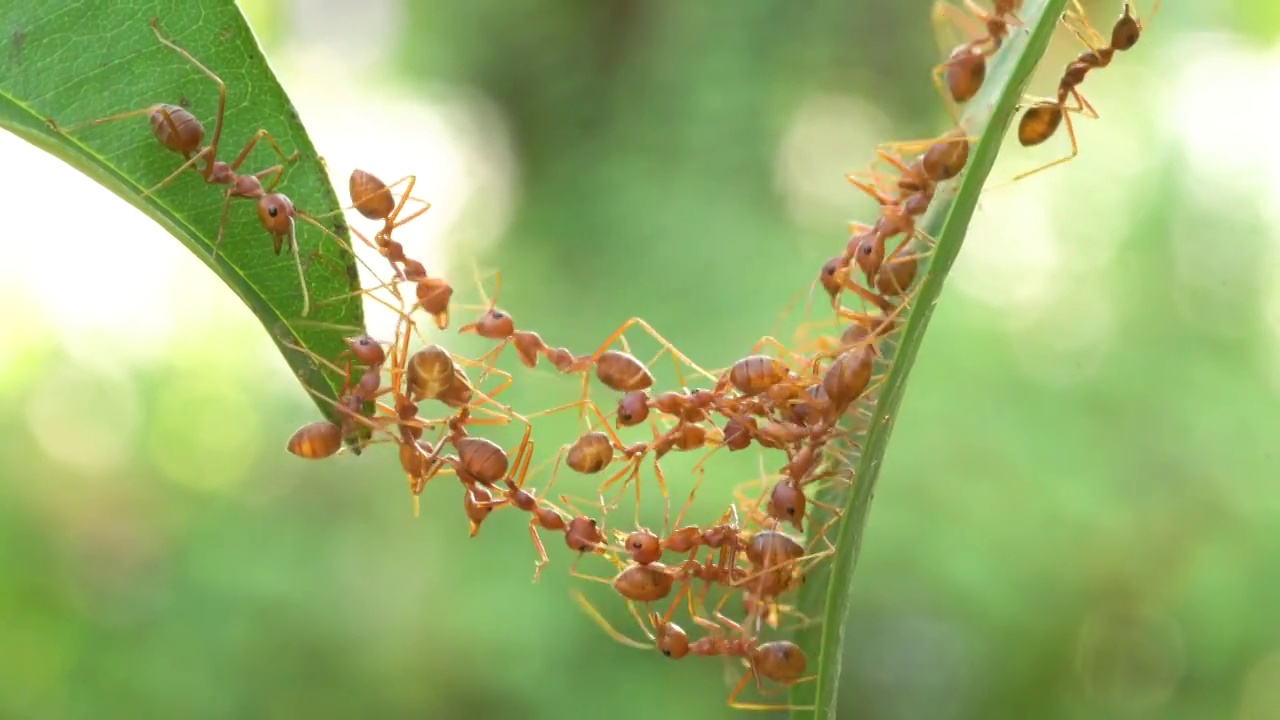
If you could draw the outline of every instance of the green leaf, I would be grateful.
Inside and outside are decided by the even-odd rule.
[[[341,387],[341,376],[311,356],[333,359],[344,349],[342,337],[365,332],[359,279],[339,204],[324,167],[287,96],[276,79],[243,16],[231,0],[80,2],[65,0],[10,0],[0,4],[0,28],[5,34],[0,59],[0,125],[73,166],[147,214],[181,241],[231,288],[259,318],[326,416],[336,417],[332,403]],[[56,133],[45,119],[65,127],[162,103],[183,105],[205,125],[205,142],[210,142],[220,97],[215,82],[157,38],[148,22],[153,17],[164,35],[196,58],[226,83],[227,100],[218,158],[231,162],[258,129],[266,129],[286,153],[299,152],[299,159],[287,165],[277,189],[290,197],[298,211],[319,219],[334,235],[299,220],[295,233],[312,306],[305,319],[297,269],[287,243],[277,256],[271,237],[258,222],[255,202],[234,199],[217,260],[211,258],[226,186],[206,184],[201,174],[190,169],[146,198],[141,195],[182,166],[182,157],[161,145],[152,134],[147,115]],[[281,162],[266,143],[258,143],[240,170],[251,174]],[[103,287],[128,281],[127,277],[103,277]],[[74,198],[67,198],[68,210],[74,212]]]
[[[953,195],[944,185],[919,227],[938,243],[924,266],[925,271],[902,334],[884,348],[888,370],[866,429],[858,438],[863,452],[844,462],[853,468],[853,487],[826,495],[825,501],[842,508],[833,558],[809,575],[800,594],[799,612],[823,621],[800,631],[794,640],[814,659],[815,681],[794,685],[789,697],[792,706],[812,706],[813,710],[794,710],[792,718],[835,718],[842,652],[845,642],[857,642],[857,638],[846,638],[844,630],[852,589],[852,580],[876,483],[909,374],[948,273],[961,248],[980,193],[1015,114],[1017,103],[1047,47],[1068,0],[1028,0],[1020,14],[1027,29],[1017,29],[990,64],[982,91],[966,105],[963,123],[969,135],[979,135],[963,175],[955,184]],[[817,512],[809,527],[819,527],[825,520]]]

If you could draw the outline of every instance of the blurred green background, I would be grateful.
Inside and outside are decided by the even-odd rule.
[[[985,195],[908,389],[871,518],[848,631],[840,717],[862,720],[1044,718],[1280,718],[1280,505],[1272,433],[1280,420],[1280,228],[1274,106],[1280,12],[1270,0],[1191,3],[1168,1],[1137,46],[1084,86],[1102,120],[1077,122],[1082,154],[1071,164]],[[690,658],[678,664],[613,643],[569,601],[564,546],[548,538],[553,564],[535,586],[524,520],[500,512],[470,541],[453,481],[433,481],[414,520],[390,448],[313,464],[284,453],[285,439],[315,412],[253,317],[194,259],[133,210],[44,155],[5,136],[10,226],[0,272],[0,717],[182,717],[727,718],[725,663]],[[845,222],[875,213],[841,178],[869,162],[875,142],[938,135],[948,120],[927,77],[941,55],[925,1],[814,1],[254,0],[243,4],[340,186],[353,164],[390,178],[414,171],[434,210],[403,233],[409,246],[454,277],[461,302],[476,302],[471,266],[502,269],[502,304],[552,343],[590,349],[629,315],[642,315],[706,367],[722,367],[745,352],[843,244]],[[694,512],[712,521],[757,469],[756,457],[717,457]],[[519,372],[509,402],[525,410],[573,400],[576,385],[543,369]],[[1062,137],[1033,152],[1009,146],[990,185],[1066,151]],[[1045,95],[1079,46],[1062,32],[1031,91]],[[79,197],[90,210],[52,229],[41,223]],[[1086,2],[1104,32],[1119,11],[1118,0]],[[542,458],[573,433],[538,432]],[[446,333],[449,347],[475,356],[486,346]],[[689,478],[669,472],[675,499]]]

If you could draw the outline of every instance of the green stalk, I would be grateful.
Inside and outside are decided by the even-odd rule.
[[[979,135],[965,171],[949,196],[944,186],[918,228],[938,241],[934,253],[921,263],[925,271],[902,334],[884,348],[888,370],[866,429],[855,437],[863,451],[855,456],[829,460],[841,464],[845,476],[852,466],[853,486],[829,493],[823,501],[843,508],[833,557],[810,574],[800,594],[798,610],[806,616],[823,620],[798,632],[794,640],[808,653],[816,680],[798,684],[791,689],[790,702],[793,706],[812,706],[811,710],[793,710],[792,719],[835,718],[846,620],[852,589],[852,580],[877,479],[910,372],[947,275],[960,250],[981,191],[1008,129],[1025,88],[1048,45],[1068,0],[1027,0],[1020,14],[1026,28],[1014,28],[1010,38],[989,64],[982,92],[966,105],[963,124],[969,135]],[[826,520],[819,516],[809,521],[811,531]]]

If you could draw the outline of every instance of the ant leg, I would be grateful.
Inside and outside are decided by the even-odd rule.
[[[859,180],[852,174],[846,174],[846,180],[855,187],[875,200],[881,205],[890,205],[896,202],[895,198],[888,196],[878,186],[874,187],[870,184]]]
[[[1011,179],[1009,183],[1016,182],[1043,171],[1066,163],[1076,158],[1078,154],[1078,145],[1071,117],[1072,114],[1081,114],[1086,117],[1097,118],[1096,112],[1092,112],[1092,105],[1089,106],[1089,110],[1092,114],[1083,110],[1085,103],[1082,97],[1074,89],[1072,93],[1076,96],[1078,103],[1076,108],[1063,108],[1063,120],[1072,149],[1068,155],[1020,174]]]
[[[589,409],[601,422],[609,433],[616,447],[623,447],[620,441],[612,432],[607,418],[616,414],[616,409],[607,414],[603,413],[595,402],[589,399],[583,400],[581,399],[573,402],[539,411],[528,415],[529,419],[549,415],[576,408],[584,411]],[[587,431],[591,430],[589,418],[586,422]]]
[[[310,307],[310,299],[296,236],[296,222],[290,217],[286,235],[289,247],[292,251],[299,280],[302,297],[302,302],[301,317],[305,317],[309,315]]]
[[[271,192],[278,184],[283,172],[283,165],[295,162],[300,156],[300,151],[295,151],[292,155],[288,155],[283,151],[266,130],[260,128],[244,147],[234,161],[227,166],[233,173],[239,168],[255,145],[261,140],[265,139],[284,162],[253,175],[261,180],[268,175],[275,175],[274,180],[264,187],[267,192]],[[211,156],[215,151],[212,145],[202,149],[167,177],[141,194],[144,198],[166,185],[188,168],[195,164],[205,155]],[[178,131],[167,111],[162,111],[174,134]],[[205,177],[206,182],[210,182],[209,177]]]
[[[1073,89],[1071,93],[1076,102],[1075,107],[1064,107],[1064,113],[1075,113],[1089,119],[1099,119],[1098,113],[1089,102],[1077,89]]]
[[[296,161],[300,156],[300,151],[296,151],[292,154],[286,154],[267,130],[259,128],[245,145],[237,156],[229,165],[230,169],[234,172],[243,164],[249,154],[259,141],[265,140],[281,159],[283,164],[290,164]],[[274,182],[268,190],[275,187]]]
[[[902,163],[901,153],[918,153],[923,152],[935,145],[943,143],[957,143],[961,142],[972,143],[978,141],[980,137],[971,135],[959,136],[948,136],[949,134],[934,138],[885,142],[877,145],[876,150],[880,158],[894,166],[900,172],[907,172],[907,168]],[[888,151],[896,151],[900,154],[893,154]]]
[[[224,236],[224,232],[229,216],[229,208],[232,197],[232,188],[229,187],[224,194],[224,201],[221,208],[219,227],[211,255],[211,262],[216,262],[220,246]]]
[[[201,149],[189,158],[185,162],[163,179],[140,194],[140,198],[146,198],[156,191],[170,183],[188,169],[197,164],[203,158],[210,155],[211,151],[209,146]],[[172,132],[176,133],[176,126],[173,122],[171,117],[166,110],[160,110],[164,115],[165,120],[169,125]]]
[[[1146,18],[1148,22],[1153,21],[1159,11],[1162,1],[1163,0],[1155,0]],[[1126,0],[1126,11],[1132,3]]]
[[[325,217],[341,213],[350,210],[358,210],[357,204],[373,198],[383,193],[391,194],[391,190],[408,181],[409,185],[393,210],[384,221],[389,227],[385,226],[378,234],[384,234],[389,235],[390,230],[405,224],[425,212],[431,207],[430,203],[422,199],[409,196],[417,176],[409,175],[389,184],[383,189],[362,197],[358,200],[352,197],[352,203],[343,207],[337,211],[332,212],[316,217]],[[399,222],[393,222],[407,200],[412,200],[424,206],[412,215]]]
[[[313,303],[314,308],[332,304],[341,300],[347,300],[354,297],[365,296],[397,315],[404,317],[410,315],[404,309],[375,294],[378,289],[382,289],[383,286],[379,285],[327,299]],[[309,326],[336,329],[350,329],[356,331],[361,329],[348,326],[338,326],[320,321],[304,320],[303,322]],[[421,333],[414,323],[414,332],[419,339],[424,339]],[[320,261],[324,263],[331,263],[330,259],[319,256]]]
[[[757,341],[748,351],[747,355],[752,355],[756,354],[766,346],[772,346],[778,351],[780,355],[787,356],[794,362],[802,362],[803,358],[800,357],[775,338],[770,336],[764,336]],[[777,359],[785,359],[781,357]]]
[[[393,210],[386,219],[387,225],[384,229],[384,234],[389,235],[391,230],[404,225],[431,209],[431,203],[412,196],[412,190],[416,182],[416,176],[408,175],[387,186],[388,191],[403,182],[407,185]],[[406,203],[411,199],[423,205],[408,216],[402,219],[398,219]]]
[[[657,458],[654,461],[655,478],[664,503],[664,514],[663,535],[669,534],[671,528],[670,509],[670,498],[668,493],[664,476]],[[636,517],[637,527],[639,526],[640,484],[637,479],[636,495],[637,499],[636,506]]]
[[[765,695],[773,694],[764,689],[753,665],[745,674],[728,698],[727,703],[731,708],[742,710],[808,711],[813,710],[815,706],[799,706],[787,704],[765,704],[736,702],[736,699],[745,688],[748,680],[755,678],[756,684],[760,692]],[[785,685],[788,688],[797,684],[815,680],[817,675],[801,678]]]
[[[585,613],[603,630],[614,640],[628,647],[644,650],[648,650],[655,646],[636,641],[624,635],[613,627],[594,606],[588,601],[583,593],[575,589],[570,592],[574,600]],[[634,614],[634,606],[628,599],[627,604]],[[648,633],[642,623],[642,628]],[[651,635],[649,640],[655,640]]]
[[[685,513],[690,509],[702,482],[705,476],[705,468],[702,467],[709,458],[720,449],[722,445],[714,448],[708,452],[694,464],[690,471],[696,478],[689,493],[686,501],[678,513],[674,522],[674,526],[679,527]],[[664,524],[664,532],[668,529]]]
[[[373,298],[371,293],[380,289],[387,289],[395,299],[403,305],[404,300],[394,280],[389,282],[383,282],[377,271],[355,252],[351,246],[342,242],[341,238],[309,215],[297,212],[296,216],[322,232],[323,237],[334,244],[345,253],[349,254],[380,283],[372,287],[326,300],[323,304],[344,300],[357,295],[366,294]],[[316,250],[312,252],[311,257],[317,258],[324,262],[328,261],[317,246]],[[361,240],[368,241],[361,235],[352,229]]]
[[[941,98],[953,123],[957,126],[961,126],[963,120],[958,103],[954,99],[944,80],[944,76],[953,62],[952,58],[948,57],[944,62],[937,65],[931,70],[931,78],[935,89]]]
[[[627,463],[626,467],[616,473],[598,487],[598,500],[602,509],[616,509],[621,498],[626,491],[628,484],[634,479],[639,486],[639,474],[640,458],[635,458]],[[622,487],[612,504],[606,503],[604,496],[606,490],[626,475],[622,483]],[[636,525],[639,526],[638,509],[637,510]],[[637,499],[637,506],[640,500]],[[639,494],[637,490],[637,498]]]
[[[817,279],[811,284],[808,291],[801,290],[793,294],[786,303],[781,311],[777,314],[768,334],[775,335],[780,334],[786,322],[793,312],[801,297],[806,297],[805,309],[802,317],[806,319],[809,317],[812,307],[813,292],[817,284]]]
[[[278,164],[252,174],[261,181],[269,176],[272,178],[270,183],[264,185],[264,189],[267,193],[273,191],[280,181],[284,170],[284,164]]]
[[[535,566],[535,571],[533,579],[534,583],[538,582],[541,573],[544,567],[548,565],[550,561],[538,532],[537,517],[530,519],[528,524],[530,537],[538,556],[538,560]]]
[[[151,18],[149,23],[154,33],[159,41],[180,55],[209,78],[218,86],[219,94],[219,102],[210,142],[208,146],[207,162],[202,175],[207,183],[212,174],[218,146],[221,136],[226,104],[226,86],[219,76],[215,74],[189,53],[164,36],[159,29],[157,18]]]
[[[751,510],[753,517],[758,514],[759,505],[763,502],[763,492],[755,502],[748,499],[748,489],[758,487],[762,489],[766,489],[767,477],[762,454],[757,454],[760,477],[740,483],[732,491],[735,505],[741,505]]]
[[[315,303],[316,308],[331,304],[344,301],[360,296],[366,296],[387,307],[398,314],[410,314],[401,307],[398,308],[376,294],[379,290],[393,290],[392,294],[394,298],[398,291],[393,291],[397,281],[393,280],[363,288],[359,290],[325,299]],[[367,264],[357,256],[357,261],[368,268]],[[321,256],[321,262],[330,262],[330,260]],[[403,303],[402,296],[399,300]]]
[[[843,512],[841,508],[814,500],[810,499],[809,502],[813,505],[829,512],[832,516],[829,520],[817,528],[813,534],[813,544],[820,540],[826,544],[828,550],[834,551],[834,546],[828,538],[826,532],[842,518]]]
[[[1062,22],[1088,50],[1096,54],[1100,53],[1102,48],[1108,47],[1108,42],[1098,33],[1084,16],[1072,17],[1070,11],[1063,13]]]
[[[975,17],[981,18],[984,23],[996,17],[987,13],[987,11],[972,0],[964,0],[964,3],[969,12],[973,13]],[[1003,16],[1015,20],[1017,25],[1021,26],[1024,23],[1011,11]]]
[[[673,344],[656,331],[648,322],[639,317],[632,317],[620,325],[591,356],[592,363],[611,346],[613,342],[623,339],[625,331],[633,326],[638,326],[659,344],[665,351],[670,353],[695,372],[714,383],[717,378],[696,364]]]
[[[69,134],[86,127],[90,127],[141,116],[150,115],[158,111],[163,112],[160,105],[154,104],[143,108],[128,111],[105,117],[80,122],[64,126],[59,125],[53,118],[45,118],[45,122],[53,132],[60,134]],[[168,120],[171,132],[176,131],[176,124]],[[168,118],[167,111],[164,116]]]
[[[939,49],[945,51],[944,40],[941,30],[948,22],[958,27],[967,36],[979,35],[985,31],[985,23],[989,17],[988,13],[982,8],[966,0],[968,9],[967,13],[959,7],[943,0],[937,0],[934,4],[931,14],[931,20],[935,27],[935,39],[939,45]]]

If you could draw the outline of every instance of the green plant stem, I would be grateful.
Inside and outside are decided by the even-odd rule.
[[[808,617],[821,618],[822,622],[799,632],[794,640],[809,654],[816,680],[792,686],[790,704],[810,710],[792,710],[792,718],[835,718],[846,623],[852,588],[852,581],[877,480],[908,377],[948,273],[961,248],[980,193],[1015,114],[1017,103],[1047,47],[1068,0],[1028,0],[1020,14],[1026,29],[1017,29],[990,63],[983,89],[966,107],[963,124],[969,135],[980,135],[963,174],[948,199],[943,188],[920,225],[921,230],[938,241],[932,254],[922,263],[924,274],[901,335],[884,348],[888,369],[866,429],[855,438],[863,450],[851,458],[830,458],[847,475],[852,464],[852,487],[823,497],[825,501],[843,509],[832,559],[810,575],[800,595],[799,611]],[[816,512],[808,527],[819,527],[824,519]]]

